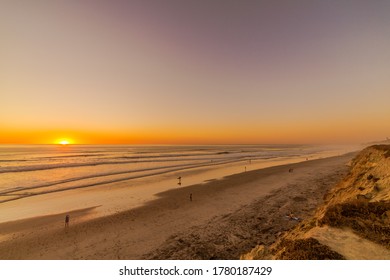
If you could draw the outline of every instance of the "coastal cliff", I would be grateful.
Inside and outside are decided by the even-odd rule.
[[[241,259],[390,259],[390,145],[376,145],[365,148],[350,163],[350,170],[343,180],[324,196],[324,203],[317,209],[312,217],[299,223],[291,230],[282,234],[278,240],[270,246],[257,246],[250,252],[241,256]]]

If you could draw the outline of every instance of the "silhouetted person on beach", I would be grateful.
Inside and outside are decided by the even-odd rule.
[[[69,226],[70,216],[68,215],[66,215],[65,220],[65,228],[68,228]]]
[[[179,180],[178,185],[181,185],[181,179],[182,177],[181,176],[177,178]]]
[[[289,173],[292,173],[293,172],[293,168],[290,168],[289,171]]]
[[[190,197],[189,195],[190,198],[191,203],[192,201],[192,193],[190,193]]]

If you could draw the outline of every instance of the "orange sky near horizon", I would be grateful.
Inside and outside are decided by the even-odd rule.
[[[288,1],[182,1],[172,0],[148,2],[139,0],[129,1],[41,1],[39,5],[33,1],[22,0],[23,5],[14,1],[0,2],[0,24],[3,44],[0,49],[0,144],[54,144],[65,138],[75,144],[190,144],[359,143],[386,139],[390,134],[390,76],[390,1],[322,1],[318,0]]]
[[[67,140],[72,144],[176,144],[180,145],[193,144],[277,144],[356,144],[374,140],[384,140],[381,126],[366,126],[361,123],[362,128],[358,126],[354,128],[345,129],[346,124],[340,123],[332,123],[334,124],[321,125],[315,124],[305,127],[293,125],[284,127],[279,126],[260,126],[252,125],[247,127],[243,126],[231,130],[231,126],[220,127],[204,126],[181,128],[150,128],[134,130],[112,131],[95,131],[83,129],[78,130],[64,129],[66,130],[51,129],[45,130],[33,129],[15,130],[2,133],[0,144],[57,144],[62,140]],[[370,129],[365,129],[365,127],[370,127]]]

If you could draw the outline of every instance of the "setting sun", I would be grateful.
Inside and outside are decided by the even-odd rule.
[[[61,139],[55,142],[58,144],[63,145],[67,145],[72,144],[72,141],[68,139]]]

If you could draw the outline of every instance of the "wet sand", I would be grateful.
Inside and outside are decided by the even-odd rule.
[[[302,219],[310,214],[322,200],[323,196],[348,170],[345,164],[354,156],[349,154],[342,156],[320,159],[244,172],[206,183],[171,190],[159,193],[158,198],[134,209],[94,219],[85,218],[95,209],[81,206],[71,214],[70,229],[64,229],[64,218],[67,213],[35,217],[0,224],[0,235],[8,235],[0,244],[0,259],[170,259],[232,259],[239,258],[240,254],[257,245],[260,239],[265,243],[272,242],[281,232],[294,226],[296,222],[288,219],[286,215],[291,212]],[[293,167],[293,172],[288,171]]]

